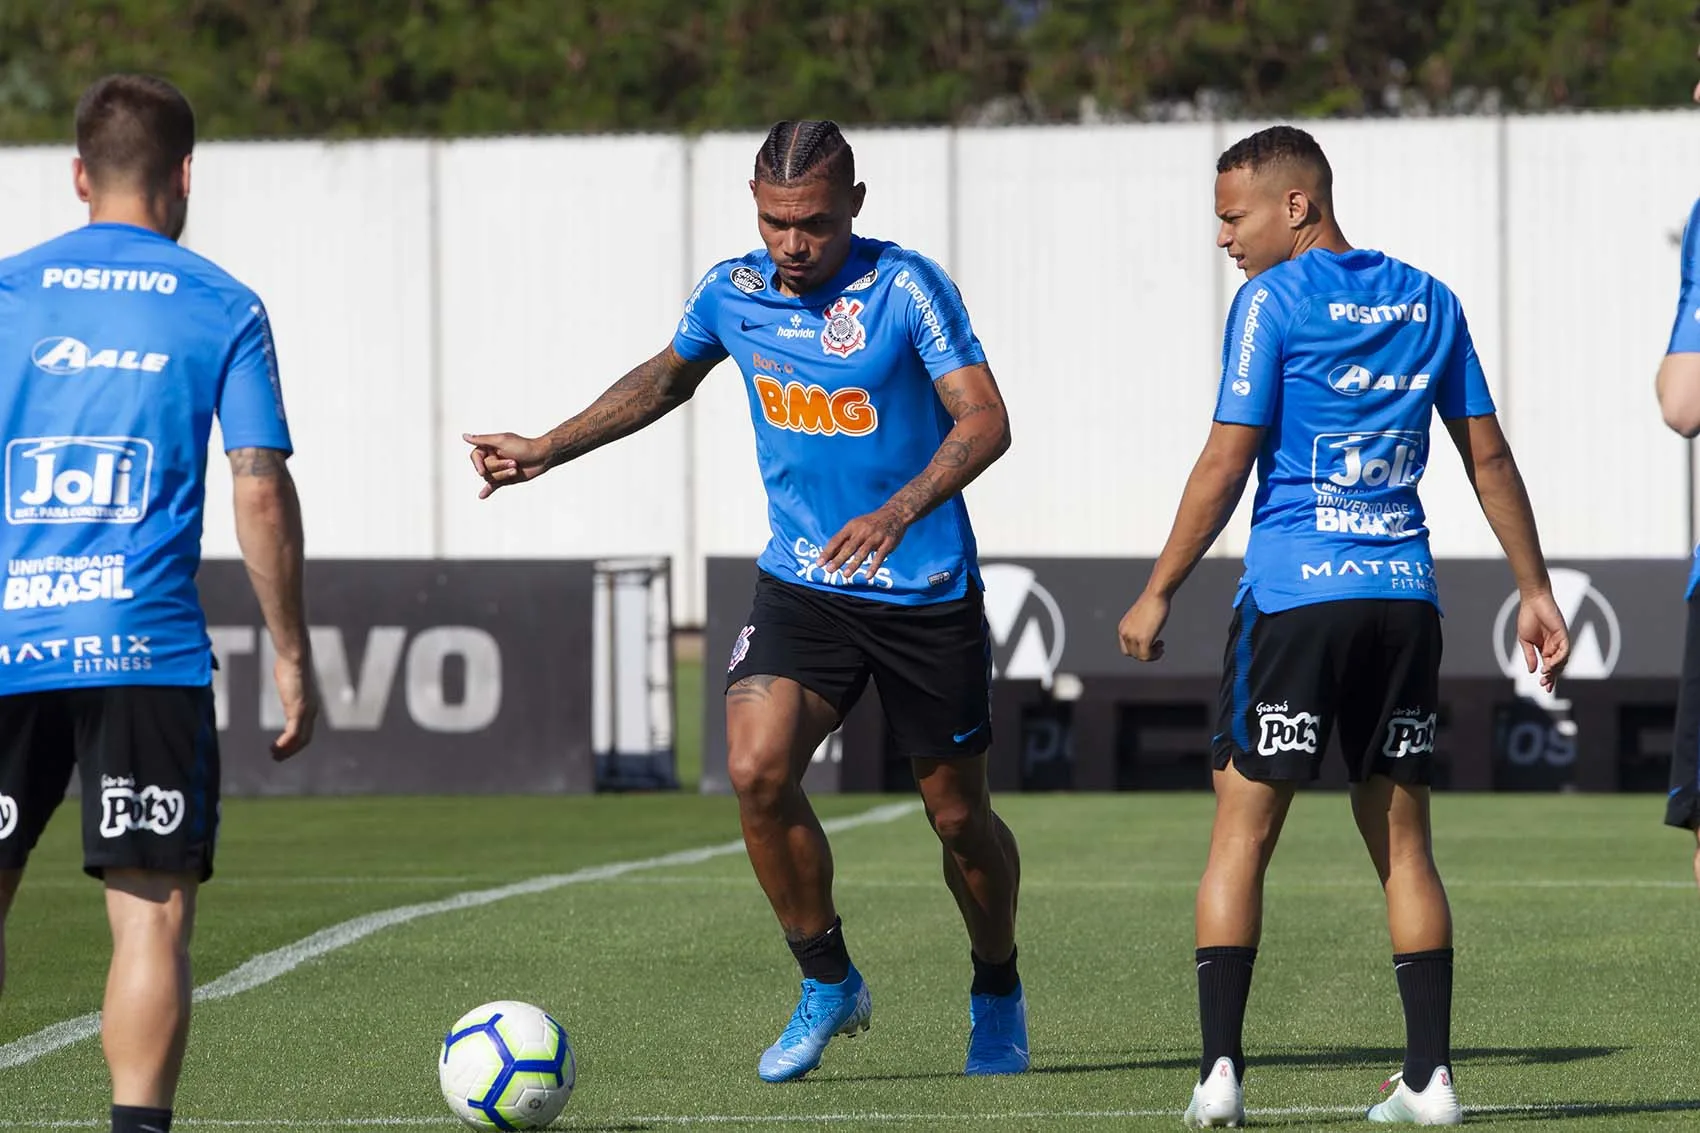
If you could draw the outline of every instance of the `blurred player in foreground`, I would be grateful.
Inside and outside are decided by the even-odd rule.
[[[1019,864],[1014,836],[991,809],[988,786],[990,652],[974,540],[961,491],[1009,447],[1009,425],[1003,401],[954,283],[928,258],[892,244],[852,234],[866,189],[855,181],[852,149],[831,121],[790,121],[775,125],[757,155],[752,190],[764,249],[715,265],[691,295],[672,343],[614,385],[584,412],[540,437],[467,436],[484,493],[529,480],[653,422],[689,399],[715,364],[733,356],[744,373],[773,536],[761,558],[752,614],[732,649],[726,694],[729,767],[751,862],[802,970],[802,993],[789,1024],[759,1062],[763,1080],[790,1081],[815,1069],[831,1036],[867,1029],[871,993],[850,959],[833,899],[831,849],[800,784],[814,752],[874,680],[892,736],[908,756],[943,852],[944,874],[968,927],[973,972],[966,1074],[1016,1074],[1029,1067],[1025,999],[1017,972],[1014,931]]]
[[[1700,201],[1695,202],[1684,230],[1681,246],[1681,283],[1675,319],[1666,352],[1657,372],[1656,393],[1665,424],[1689,440],[1700,434]],[[1696,547],[1686,587],[1687,623],[1665,824],[1694,832],[1697,841],[1693,868],[1700,884],[1700,547]],[[1700,85],[1695,86],[1694,99],[1700,103]]]
[[[77,104],[74,181],[91,223],[0,263],[0,411],[4,421],[6,506],[0,552],[8,568],[0,620],[0,923],[14,898],[27,857],[64,794],[74,765],[81,771],[85,871],[104,882],[114,949],[101,1019],[104,1049],[113,1079],[113,1133],[166,1133],[190,1027],[190,946],[198,886],[211,877],[218,821],[220,767],[211,686],[212,654],[197,590],[209,434],[216,415],[232,468],[238,540],[277,655],[275,678],[287,721],[272,756],[285,760],[309,743],[316,712],[302,599],[302,528],[298,499],[285,462],[292,450],[266,311],[254,292],[176,242],[186,221],[195,123],[190,105],[172,85],[154,78],[115,75],[93,84]]]
[[[1174,528],[1143,592],[1119,626],[1123,652],[1145,662],[1159,659],[1170,600],[1229,520],[1255,463],[1259,476],[1251,533],[1229,638],[1214,755],[1217,806],[1209,857],[1197,898],[1196,952],[1203,1053],[1186,1120],[1192,1126],[1238,1125],[1244,1120],[1242,1025],[1261,928],[1263,878],[1297,784],[1315,778],[1336,723],[1348,768],[1355,819],[1384,888],[1407,1035],[1406,1060],[1395,1093],[1367,1113],[1377,1123],[1455,1124],[1463,1119],[1451,1076],[1449,1044],[1453,954],[1450,911],[1431,852],[1429,812],[1441,641],[1434,568],[1417,487],[1429,456],[1430,416],[1442,417],[1513,571],[1522,599],[1516,629],[1528,665],[1550,689],[1568,655],[1567,629],[1553,599],[1531,509],[1456,298],[1440,281],[1377,251],[1353,249],[1336,225],[1330,167],[1318,144],[1304,131],[1279,126],[1245,138],[1221,155],[1215,188],[1219,243],[1247,275],[1228,319],[1219,395],[1209,438],[1184,491]]]

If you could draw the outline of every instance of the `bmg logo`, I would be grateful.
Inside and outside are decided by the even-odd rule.
[[[7,443],[5,476],[6,520],[12,525],[90,523],[135,524],[147,514],[154,448],[148,440],[130,437],[48,437],[15,439]]]

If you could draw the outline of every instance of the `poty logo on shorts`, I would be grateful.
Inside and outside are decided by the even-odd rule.
[[[1037,680],[1049,688],[1063,659],[1066,631],[1061,609],[1052,595],[1038,581],[1034,571],[1024,566],[1004,563],[984,565],[982,571],[984,613],[992,639],[994,676],[1015,680]]]
[[[131,437],[37,437],[15,439],[7,443],[5,476],[6,518],[10,524],[139,523],[148,511],[154,446],[146,439]]]
[[[1553,598],[1570,630],[1571,654],[1563,674],[1567,679],[1602,680],[1611,676],[1618,663],[1623,642],[1620,622],[1613,606],[1585,572],[1569,568],[1549,568]],[[1494,639],[1502,673],[1517,682],[1520,696],[1546,695],[1539,688],[1539,675],[1528,673],[1516,630],[1516,613],[1521,599],[1515,590],[1504,601],[1496,617]]]
[[[80,340],[66,336],[53,336],[38,340],[32,351],[32,359],[38,368],[48,373],[61,376],[78,374],[93,369],[160,373],[170,359],[168,354],[111,348],[93,350]]]
[[[19,806],[11,796],[0,794],[0,841],[7,839],[15,832],[19,819]]]
[[[125,781],[102,780],[121,784],[104,787],[102,793],[102,820],[100,830],[103,837],[109,839],[117,838],[130,831],[148,832],[162,836],[171,834],[180,826],[186,809],[183,792],[148,786],[137,792],[132,785],[122,785]]]
[[[1386,738],[1383,747],[1383,754],[1389,758],[1403,758],[1407,756],[1433,753],[1437,719],[1437,714],[1432,712],[1422,717],[1411,715],[1395,715],[1390,719]]]
[[[1315,755],[1318,746],[1319,715],[1301,712],[1289,715],[1281,712],[1269,712],[1260,717],[1259,755],[1268,756],[1289,752],[1302,752]]]

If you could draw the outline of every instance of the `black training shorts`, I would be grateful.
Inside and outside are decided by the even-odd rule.
[[[765,675],[791,679],[824,698],[844,718],[871,679],[875,682],[890,734],[904,757],[951,758],[980,755],[990,746],[991,647],[980,588],[971,581],[963,598],[924,605],[904,605],[820,591],[760,573],[749,620],[734,645],[728,669],[727,687],[748,676]]]
[[[1359,782],[1376,773],[1404,783],[1427,784],[1432,776],[1442,638],[1438,612],[1431,602],[1411,599],[1357,599],[1322,602],[1271,614],[1261,613],[1249,591],[1238,605],[1232,622],[1221,689],[1218,733],[1214,740],[1214,767],[1225,770],[1230,761],[1246,778],[1275,781],[1312,781],[1319,776],[1322,758],[1337,723],[1350,781]]]
[[[212,694],[209,687],[111,686],[0,695],[0,869],[21,869],[63,797],[74,768],[81,768],[85,872],[98,878],[109,868],[195,874],[203,881],[211,877],[218,820],[220,767]]]
[[[1700,588],[1689,598],[1684,652],[1679,690],[1665,823],[1672,826],[1693,829],[1700,825]]]

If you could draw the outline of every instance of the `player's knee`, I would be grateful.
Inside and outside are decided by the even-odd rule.
[[[744,805],[762,809],[777,807],[788,792],[794,788],[788,760],[782,752],[773,752],[760,747],[734,747],[728,754],[728,776],[734,791]]]
[[[190,876],[138,870],[107,870],[105,876],[108,917],[116,941],[131,936],[153,938],[168,937],[185,948],[194,910],[196,881]]]
[[[982,801],[961,799],[934,806],[929,810],[932,825],[939,839],[947,848],[956,849],[975,844],[984,839],[991,829],[989,806]]]

